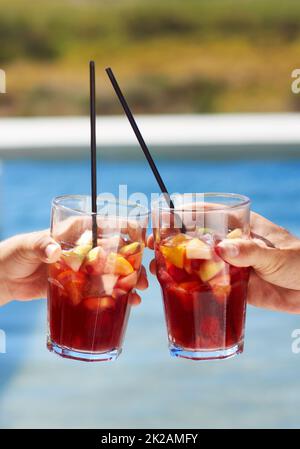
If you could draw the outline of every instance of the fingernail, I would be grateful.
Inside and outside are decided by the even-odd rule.
[[[238,246],[234,245],[233,243],[221,242],[218,246],[219,250],[220,249],[223,256],[232,257],[237,257],[239,253],[239,249]]]
[[[57,244],[51,243],[46,247],[45,252],[46,258],[51,260],[55,254],[56,252],[57,254],[60,249],[60,248]]]

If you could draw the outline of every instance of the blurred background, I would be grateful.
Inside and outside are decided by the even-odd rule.
[[[85,115],[88,107],[87,64],[88,59],[95,59],[99,67],[112,66],[122,81],[131,104],[137,113],[265,112],[299,111],[299,97],[291,94],[289,89],[291,70],[296,67],[299,59],[300,21],[300,4],[295,0],[184,0],[154,0],[150,2],[146,0],[42,0],[31,4],[28,12],[28,0],[1,0],[0,33],[0,65],[7,70],[9,93],[2,100],[2,113],[8,115]],[[103,73],[99,74],[99,108],[103,114],[119,114],[119,107],[110,88],[107,88]]]
[[[300,39],[300,4],[298,0],[166,0],[162,1],[130,0],[39,0],[0,0],[0,68],[7,72],[7,93],[0,96],[0,155],[2,159],[1,180],[1,237],[49,227],[50,203],[54,196],[69,193],[89,193],[88,62],[92,57],[97,63],[97,98],[99,149],[98,172],[99,190],[117,193],[119,184],[127,184],[129,193],[140,191],[150,195],[157,187],[127,124],[116,99],[103,71],[106,66],[112,66],[145,134],[170,191],[232,191],[247,195],[252,199],[253,209],[300,236],[300,162],[299,158],[300,138],[300,96],[291,93],[291,72],[299,63]],[[143,295],[143,305],[132,311],[123,354],[115,364],[87,364],[60,359],[46,351],[46,306],[44,300],[27,303],[14,302],[0,309],[0,326],[7,334],[7,354],[0,354],[0,428],[23,428],[134,428],[299,427],[300,387],[300,356],[291,352],[291,332],[300,326],[299,316],[248,308],[245,353],[228,361],[199,363],[169,358],[159,284],[150,274],[150,287]],[[145,265],[151,260],[151,252],[146,250]]]

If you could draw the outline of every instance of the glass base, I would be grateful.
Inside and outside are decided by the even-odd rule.
[[[115,361],[121,353],[123,349],[115,349],[105,352],[99,353],[95,352],[91,352],[77,351],[57,344],[49,339],[48,339],[47,343],[47,347],[49,351],[54,353],[64,358],[88,362]]]
[[[198,351],[188,350],[181,348],[173,344],[169,345],[170,354],[174,357],[178,357],[198,361],[204,360],[225,359],[233,357],[243,352],[243,341],[229,348],[224,349],[210,350],[202,350]]]

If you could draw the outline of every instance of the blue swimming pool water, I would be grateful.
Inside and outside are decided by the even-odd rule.
[[[248,312],[245,352],[243,356],[224,362],[196,363],[171,359],[168,354],[159,288],[155,279],[150,277],[150,289],[143,293],[143,305],[132,311],[123,354],[115,364],[91,365],[62,360],[47,352],[45,348],[45,325],[46,319],[45,302],[13,303],[0,309],[0,327],[7,332],[7,354],[0,354],[0,427],[248,427],[299,427],[298,411],[300,406],[300,356],[291,352],[291,331],[300,327],[300,317],[250,308]],[[158,165],[170,191],[225,191],[242,193],[252,198],[253,209],[300,235],[300,160],[282,161],[253,161],[177,162],[159,161]],[[89,162],[84,161],[27,161],[7,162],[3,164],[1,222],[3,237],[49,226],[50,201],[54,196],[67,193],[89,193]],[[128,184],[128,191],[156,192],[157,188],[152,175],[144,162],[100,162],[98,166],[99,189],[117,193],[118,184]],[[152,255],[147,251],[146,264]]]

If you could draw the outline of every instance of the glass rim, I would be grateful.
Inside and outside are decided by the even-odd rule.
[[[104,215],[100,213],[88,212],[78,209],[73,208],[65,205],[61,203],[61,201],[69,199],[77,200],[81,200],[87,198],[91,198],[91,195],[77,194],[66,194],[64,195],[60,195],[53,198],[51,204],[53,208],[59,208],[63,210],[78,214],[78,215],[89,216],[102,216]],[[110,199],[106,199],[107,203],[111,204],[113,203],[123,205],[127,207],[135,207],[145,212],[137,214],[137,215],[145,217],[150,215],[150,211],[144,206],[133,201],[127,201],[119,199],[115,201]],[[109,217],[113,216],[113,214],[105,214],[104,216]],[[101,198],[101,193],[97,197],[97,203],[99,198]],[[129,217],[130,219],[135,218],[133,217]],[[117,216],[121,218],[123,216]],[[102,196],[105,198],[105,195]]]
[[[233,193],[211,192],[200,192],[196,193],[189,193],[177,194],[171,195],[171,199],[175,199],[179,197],[181,198],[187,195],[194,195],[196,196],[201,195],[204,199],[208,197],[235,199],[238,201],[240,201],[235,204],[227,205],[220,204],[221,207],[216,208],[218,209],[206,210],[205,213],[229,210],[243,208],[251,204],[251,200],[247,196],[240,194]],[[152,203],[156,208],[162,211],[175,211],[179,212],[180,211],[197,212],[201,211],[197,208],[192,208],[186,209],[181,206],[172,208],[173,207],[160,205],[161,197]]]

